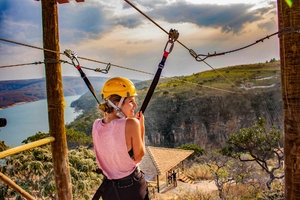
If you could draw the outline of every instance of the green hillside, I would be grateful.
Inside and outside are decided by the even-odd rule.
[[[159,83],[145,112],[145,120],[147,141],[149,145],[175,147],[187,143],[201,144],[203,141],[206,145],[215,146],[220,146],[230,134],[244,127],[249,127],[261,116],[267,118],[270,125],[274,125],[280,128],[282,125],[281,85],[280,84],[280,62],[269,62],[263,63],[225,67],[220,69],[201,72],[187,76],[167,78],[161,78]],[[90,136],[93,121],[97,118],[102,117],[101,113],[97,108],[97,103],[90,93],[88,93],[72,104],[77,108],[83,110],[83,114],[78,117],[74,122],[67,126],[83,132]],[[135,83],[138,90],[137,103],[141,106],[152,80]]]

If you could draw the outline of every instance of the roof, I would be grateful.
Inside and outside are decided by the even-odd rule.
[[[173,148],[165,148],[159,147],[147,146],[146,149],[146,153],[144,157],[139,166],[142,171],[147,175],[159,175],[166,172],[170,170],[176,166],[181,162],[184,160],[194,152],[193,150],[185,150]]]

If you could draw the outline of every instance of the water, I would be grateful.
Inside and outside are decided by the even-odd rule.
[[[47,106],[47,100],[39,100],[41,101],[32,102],[15,106],[0,110],[0,118],[7,118],[7,125],[4,127],[0,127],[0,141],[4,141],[6,145],[13,147],[17,146],[22,144],[22,141],[40,131],[41,132],[48,133],[49,131],[48,113]],[[65,123],[69,123],[73,121],[80,113],[75,113],[73,108],[70,107],[71,103],[76,100],[81,96],[80,95],[72,96],[64,97],[66,103],[65,112],[64,117],[65,115]]]

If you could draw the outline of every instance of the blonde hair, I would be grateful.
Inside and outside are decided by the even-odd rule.
[[[105,98],[105,102],[101,103],[102,104],[99,104],[98,108],[105,113],[109,113],[113,112],[114,109],[107,101],[108,98],[112,103],[116,104],[114,103],[119,102],[120,102],[120,101],[122,97],[118,95],[117,95],[114,94],[110,96],[106,99]]]

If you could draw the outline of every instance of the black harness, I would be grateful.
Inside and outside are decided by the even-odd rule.
[[[140,171],[138,167],[137,167],[134,172],[133,172],[129,175],[123,178],[119,179],[112,179],[114,180],[107,179],[107,177],[105,175],[103,181],[99,188],[97,190],[92,199],[93,200],[99,200],[102,195],[103,197],[104,192],[106,191],[106,193],[109,197],[111,195],[113,191],[115,192],[117,199],[115,200],[121,200],[120,196],[119,195],[118,188],[127,188],[131,187],[134,183],[133,182],[135,177],[138,173],[142,173],[144,172]],[[107,191],[105,190],[109,190]],[[127,184],[124,184],[125,183]],[[111,186],[113,187],[110,187]]]

